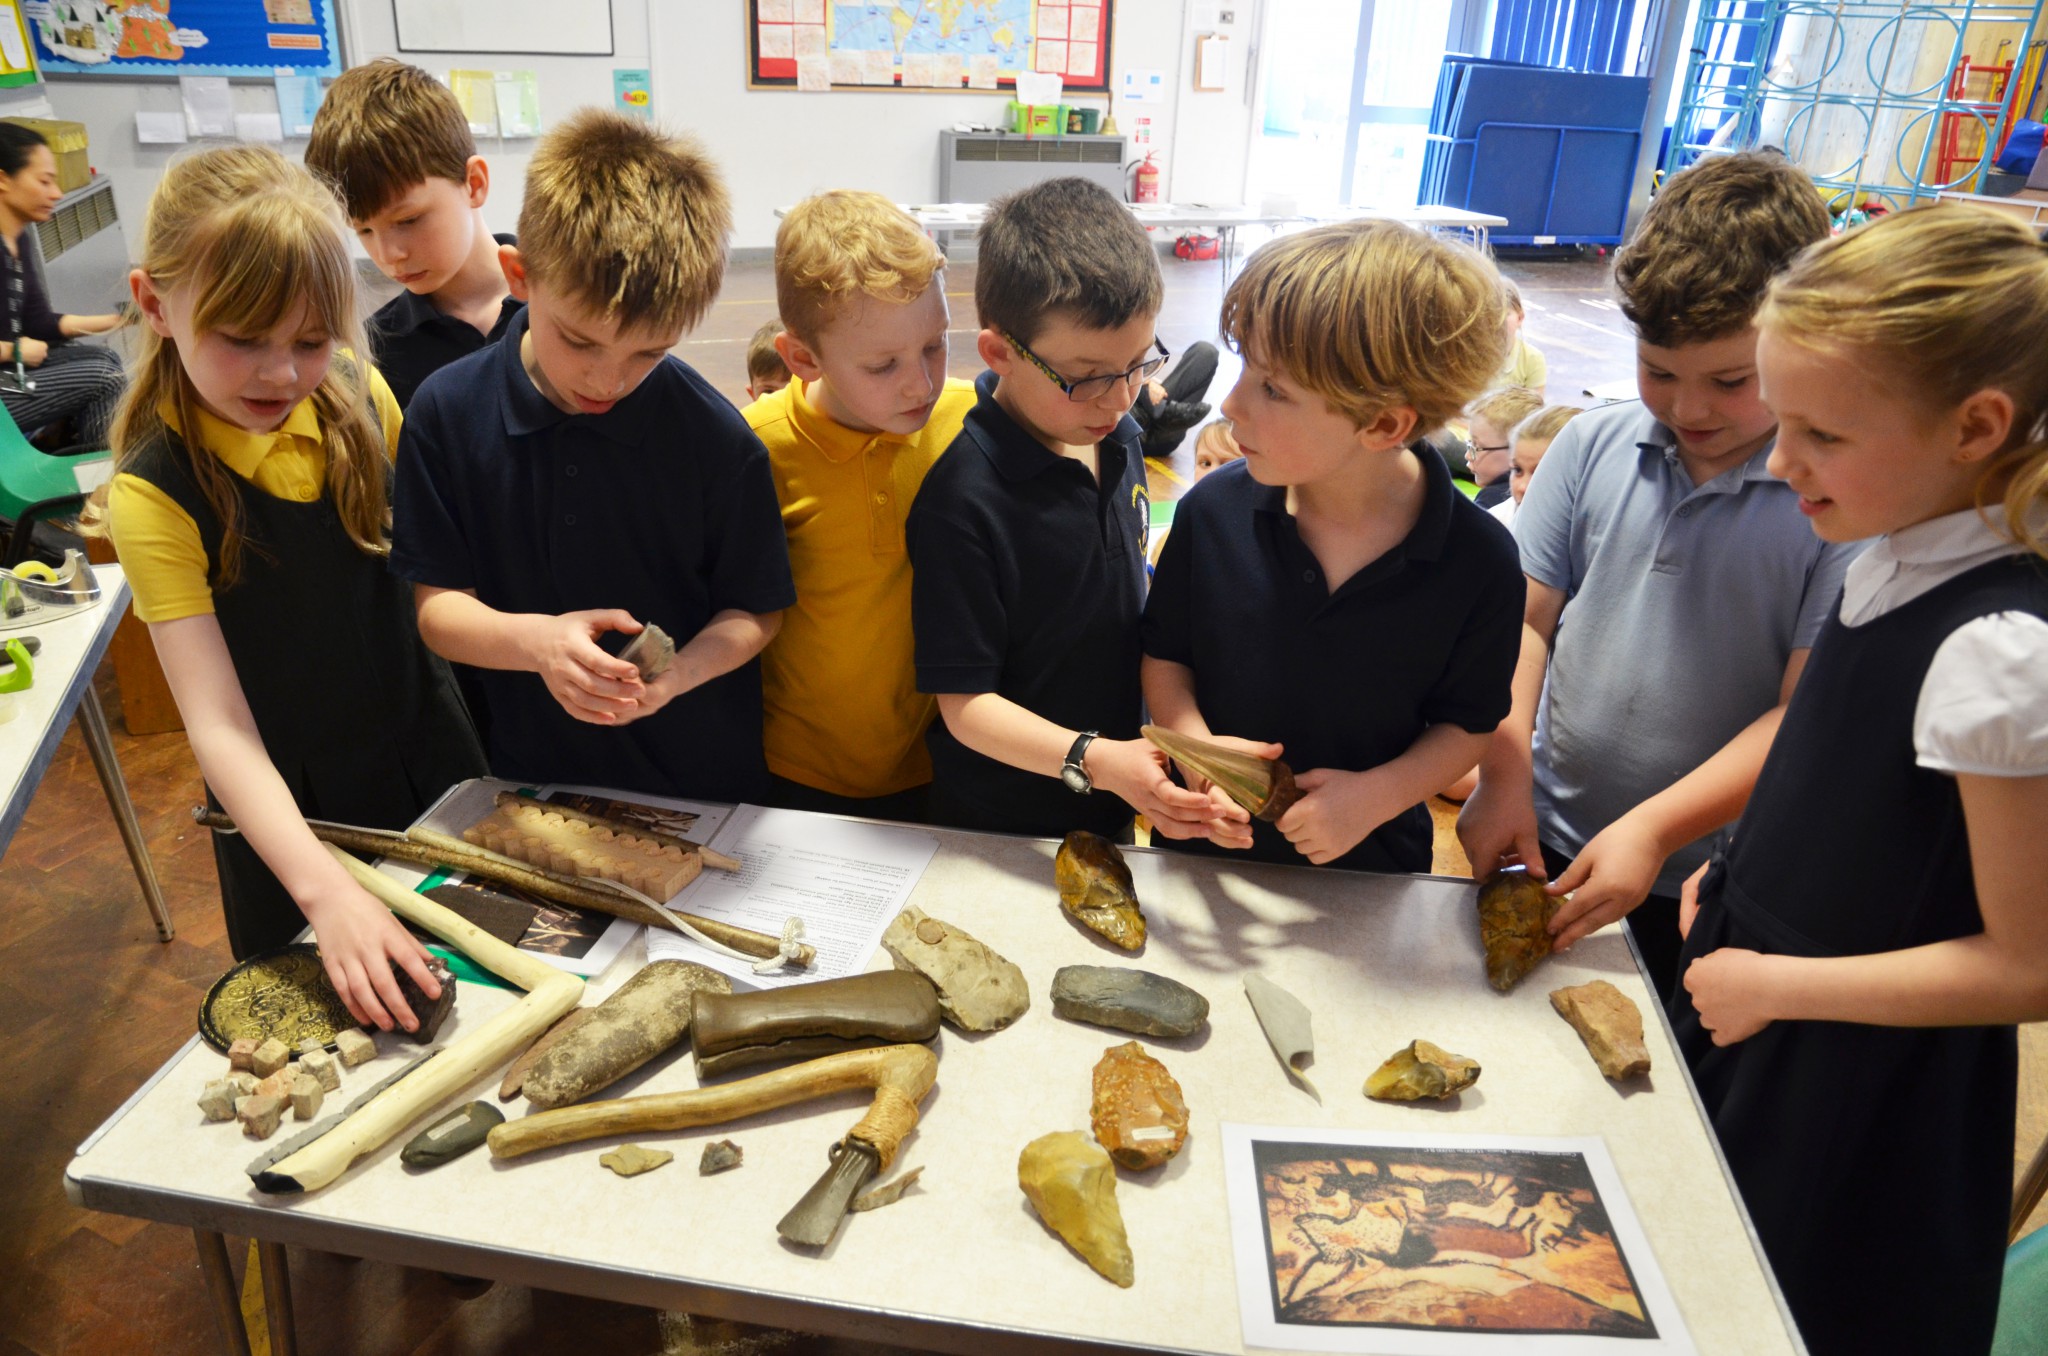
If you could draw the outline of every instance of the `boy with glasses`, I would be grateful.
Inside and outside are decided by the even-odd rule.
[[[1518,424],[1542,410],[1542,400],[1534,390],[1512,386],[1493,389],[1473,402],[1467,409],[1470,443],[1468,465],[1472,480],[1479,488],[1474,500],[1478,507],[1490,510],[1510,497],[1510,481],[1513,441],[1511,434]]]
[[[1098,185],[1070,177],[1037,185],[992,203],[980,232],[976,290],[979,354],[988,365],[961,433],[925,478],[907,521],[918,688],[936,697],[940,718],[929,727],[933,820],[970,828],[1057,837],[1077,828],[1126,839],[1134,808],[1167,837],[1206,833],[1218,819],[1245,821],[1237,807],[1173,784],[1164,757],[1140,738],[1139,637],[1149,513],[1139,429],[1129,413],[1137,390],[1169,357],[1153,331],[1163,288],[1150,241],[1122,205]]]

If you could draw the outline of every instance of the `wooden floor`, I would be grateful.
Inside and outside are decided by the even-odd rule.
[[[201,797],[200,780],[182,735],[130,738],[115,721],[115,739],[179,933],[173,944],[157,942],[76,730],[68,735],[0,870],[0,1158],[7,1166],[0,1206],[0,1355],[116,1352],[176,1356],[220,1350],[188,1231],[75,1209],[64,1200],[60,1177],[76,1146],[190,1035],[204,989],[229,964],[208,843],[186,814]],[[310,1354],[619,1352],[620,1356],[738,1346],[693,1343],[652,1311],[499,1285],[478,1299],[440,1275],[294,1251],[293,1266],[302,1350]],[[1530,307],[1528,334],[1550,357],[1552,399],[1630,374],[1630,345],[1605,290],[1605,261],[1508,263]],[[736,267],[707,325],[677,351],[735,397],[742,393],[744,340],[772,311],[772,283],[761,265]],[[1218,265],[1170,262],[1161,336],[1173,350],[1212,335],[1219,296]],[[2021,1143],[2028,1152],[2048,1130],[2048,1037],[2037,1027],[2026,1031]],[[954,305],[954,372],[974,374],[970,265],[948,278]],[[1152,468],[1155,495],[1172,499],[1193,475],[1188,449]],[[1439,870],[1464,870],[1439,804]],[[854,1352],[860,1347],[805,1339],[782,1349]],[[1219,401],[1236,367],[1228,353],[1212,398]],[[101,686],[109,712],[120,708],[104,671]]]

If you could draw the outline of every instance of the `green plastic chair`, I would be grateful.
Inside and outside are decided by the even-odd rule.
[[[112,454],[106,448],[72,447],[49,454],[31,444],[8,413],[0,405],[0,518],[12,524],[0,565],[10,567],[27,558],[36,523],[80,508],[91,491],[108,479]]]
[[[2005,1267],[1998,1322],[1991,1356],[2043,1356],[2048,1353],[2048,1228],[2039,1228],[2009,1247]]]

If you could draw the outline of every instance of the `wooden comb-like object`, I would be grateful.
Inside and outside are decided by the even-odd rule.
[[[465,830],[463,837],[467,842],[560,874],[598,878],[616,883],[659,901],[667,901],[698,875],[704,864],[700,854],[669,842],[592,824],[537,801],[524,803],[507,796],[492,813]]]

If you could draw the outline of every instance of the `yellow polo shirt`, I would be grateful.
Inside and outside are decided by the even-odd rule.
[[[136,475],[125,473],[114,476],[109,489],[108,529],[133,593],[134,614],[145,623],[164,622],[215,611],[206,552],[196,522],[161,489]],[[327,459],[320,422],[309,397],[294,408],[275,432],[250,433],[202,409],[197,412],[199,445],[257,488],[279,499],[311,503],[323,494]],[[384,433],[387,454],[396,447],[403,417],[385,381],[372,370],[371,398]],[[177,432],[174,412],[164,406],[164,418]],[[261,568],[259,559],[245,557],[250,568]]]
[[[1503,385],[1540,389],[1547,384],[1547,363],[1542,353],[1518,333],[1500,380]]]
[[[804,381],[793,378],[787,387],[747,406],[743,415],[769,451],[798,598],[762,658],[766,762],[773,774],[833,794],[861,799],[893,794],[930,782],[932,773],[923,738],[936,704],[916,691],[911,620],[911,573],[903,531],[909,508],[928,470],[960,430],[977,397],[972,383],[949,379],[926,426],[915,435],[866,434],[838,425],[808,400]]]

